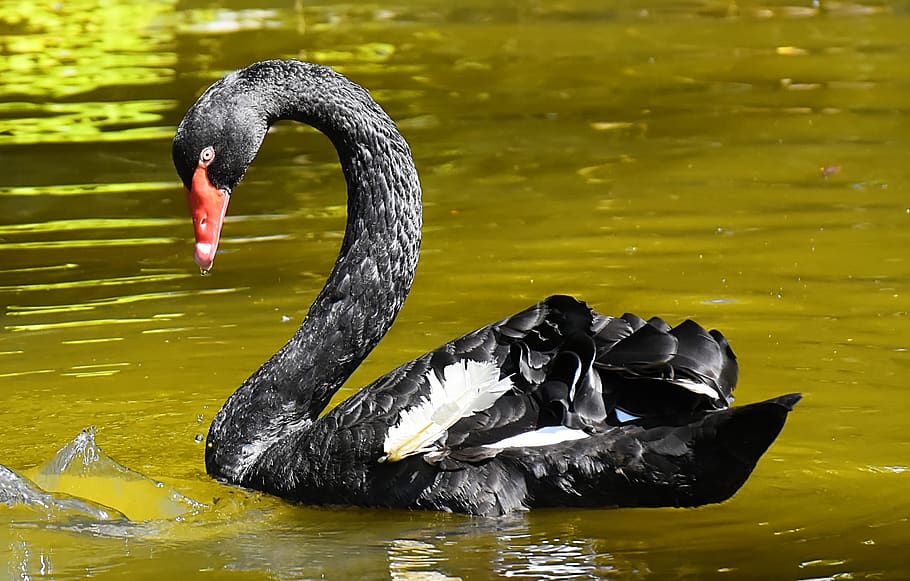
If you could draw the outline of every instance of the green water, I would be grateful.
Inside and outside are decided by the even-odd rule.
[[[910,330],[910,165],[910,4],[903,2],[744,3],[723,1],[491,2],[296,3],[217,8],[195,2],[0,2],[0,463],[21,471],[40,465],[82,429],[94,424],[98,442],[113,458],[213,507],[191,518],[106,526],[34,522],[0,506],[0,575],[15,579],[131,578],[284,579],[604,578],[611,579],[906,579],[910,573],[910,438],[907,434]],[[423,180],[426,207],[423,253],[414,289],[396,325],[339,396],[438,344],[556,292],[573,293],[608,313],[695,319],[726,332],[741,359],[740,404],[800,390],[806,397],[742,491],[726,504],[693,510],[548,510],[492,521],[449,515],[374,510],[305,508],[215,483],[205,476],[200,438],[225,397],[290,335],[333,263],[344,224],[343,180],[327,140],[300,126],[276,127],[233,200],[215,272],[201,278],[192,260],[192,229],[169,155],[172,131],[198,92],[225,72],[272,57],[296,57],[333,65],[373,91],[409,139]]]

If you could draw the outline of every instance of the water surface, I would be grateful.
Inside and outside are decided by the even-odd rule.
[[[23,472],[40,465],[89,424],[108,455],[213,507],[189,518],[120,524],[35,522],[0,507],[0,541],[10,578],[262,578],[611,578],[902,579],[910,576],[910,438],[906,435],[910,248],[910,115],[910,4],[903,2],[736,3],[705,1],[511,3],[445,2],[256,4],[219,9],[195,2],[73,2],[31,5],[0,0],[0,424],[4,426],[0,463]],[[191,227],[169,154],[172,131],[199,91],[227,71],[273,57],[296,57],[332,65],[367,87],[399,123],[412,146],[424,185],[426,230],[417,281],[397,324],[338,397],[411,357],[555,292],[575,294],[608,313],[695,319],[728,335],[741,359],[740,404],[800,390],[806,397],[742,491],[728,503],[694,510],[548,510],[492,521],[438,514],[300,507],[212,482],[204,473],[201,435],[228,394],[291,334],[333,263],[344,225],[343,181],[327,139],[288,123],[275,128],[233,201],[215,271],[202,278],[192,261]]]

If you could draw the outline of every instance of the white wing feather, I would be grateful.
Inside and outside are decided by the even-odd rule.
[[[505,393],[514,387],[510,377],[499,379],[499,370],[494,363],[464,360],[444,367],[442,382],[431,369],[428,375],[429,394],[417,405],[400,413],[398,423],[388,431],[384,445],[385,456],[381,460],[396,461],[411,455],[431,451],[449,428],[459,420],[490,407]]]

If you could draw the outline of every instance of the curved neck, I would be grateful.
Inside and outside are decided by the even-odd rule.
[[[297,333],[264,367],[276,366],[288,375],[289,388],[296,391],[297,403],[307,406],[311,417],[318,415],[341,385],[354,371],[390,328],[406,297],[413,281],[419,254],[421,223],[421,189],[409,146],[391,119],[363,88],[328,68],[292,61],[291,78],[300,83],[292,93],[283,90],[276,97],[272,121],[292,119],[311,125],[326,134],[337,150],[348,189],[346,229],[337,261],[324,287],[315,299]],[[292,370],[281,364],[286,361],[292,364]],[[270,88],[288,85],[271,83]]]
[[[329,277],[294,336],[234,393],[216,417],[209,434],[209,452],[220,439],[236,440],[240,447],[283,433],[292,425],[301,427],[315,420],[334,394],[390,328],[410,289],[418,260],[421,223],[420,184],[408,145],[389,117],[364,89],[326,67],[293,61],[268,61],[240,72],[246,94],[255,95],[260,119],[267,125],[286,118],[309,124],[328,135],[338,153],[348,188],[347,225],[339,256]],[[229,464],[240,450],[236,445],[234,450],[222,449]]]

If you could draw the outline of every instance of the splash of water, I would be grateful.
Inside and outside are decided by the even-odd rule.
[[[94,428],[88,428],[61,449],[48,463],[33,472],[31,481],[0,464],[0,503],[36,511],[52,520],[74,517],[87,517],[97,521],[173,519],[195,514],[208,507],[184,495],[175,489],[120,464],[105,454],[95,441]]]

